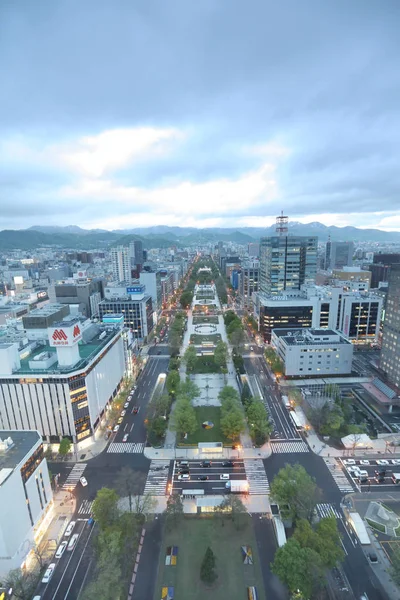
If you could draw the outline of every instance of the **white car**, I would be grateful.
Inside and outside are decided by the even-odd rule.
[[[52,576],[56,565],[54,564],[56,563],[51,563],[47,569],[42,579],[42,583],[43,583],[47,584],[50,580]]]
[[[347,469],[349,473],[355,476],[359,476],[360,470],[361,469],[357,466],[351,466],[347,468]]]
[[[389,465],[389,461],[385,459],[379,459],[381,460],[376,460],[376,464],[379,465]]]
[[[55,556],[56,558],[60,558],[63,554],[66,548],[68,543],[67,541],[63,541],[59,546],[56,552]]]
[[[394,465],[400,465],[400,459],[393,459],[392,458],[391,463]]]
[[[113,432],[118,432],[119,428],[119,425],[116,425],[113,430]]]
[[[71,538],[69,542],[67,547],[67,551],[72,551],[76,544],[79,537],[79,534],[74,534]]]
[[[127,409],[129,406],[129,402],[127,402],[124,404],[124,408]]]
[[[356,461],[353,459],[347,459],[342,462],[346,465],[356,465]]]
[[[360,465],[364,465],[366,466],[370,465],[370,461],[365,459],[361,460],[359,462]]]
[[[127,433],[123,436],[123,440],[121,441],[126,442],[127,442],[128,438],[129,438],[129,434]]]
[[[122,411],[120,416],[123,417],[125,416],[126,412],[126,410],[124,410]]]
[[[83,475],[80,479],[80,482],[83,487],[85,487],[89,484],[88,483],[85,477]]]
[[[68,526],[65,532],[65,536],[68,537],[70,536],[76,524],[76,521],[71,521]]]
[[[181,474],[183,475],[178,475],[178,480],[190,480],[190,475],[188,474]]]
[[[228,480],[230,479],[230,475],[225,473],[221,474],[220,475],[220,480]]]

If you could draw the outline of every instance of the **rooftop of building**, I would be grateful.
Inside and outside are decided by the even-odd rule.
[[[120,331],[119,327],[109,325],[105,326],[96,326],[96,335],[90,337],[83,331],[83,339],[79,344],[80,361],[71,366],[60,366],[58,361],[53,363],[50,367],[46,369],[30,368],[30,362],[34,360],[39,354],[45,352],[51,355],[57,355],[57,350],[48,344],[41,344],[30,354],[20,361],[21,365],[19,369],[13,372],[13,375],[46,375],[67,374],[79,370],[84,369],[100,352]]]
[[[57,303],[51,303],[53,304],[48,304],[40,308],[34,309],[29,312],[29,316],[38,317],[46,317],[55,314],[61,310],[64,311],[65,309],[65,305]]]
[[[30,452],[32,448],[41,438],[41,437],[38,431],[27,431],[5,430],[0,430],[0,438],[4,443],[9,437],[14,443],[4,450],[1,444],[0,446],[0,486],[4,477],[4,471],[2,476],[3,469],[9,470],[9,469],[13,470],[23,461],[26,455]]]
[[[330,345],[332,342],[332,337],[336,338],[334,343],[350,344],[350,342],[343,337],[339,332],[331,329],[297,328],[277,328],[273,330],[273,335],[284,339],[287,345]],[[322,339],[324,338],[331,338],[331,339]]]

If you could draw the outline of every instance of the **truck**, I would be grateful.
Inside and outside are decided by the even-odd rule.
[[[247,480],[230,480],[225,483],[225,488],[231,492],[232,493],[240,493],[247,494],[249,490],[249,485]]]
[[[359,513],[355,512],[349,512],[348,519],[349,523],[356,534],[359,540],[361,545],[370,545],[371,543],[368,533],[362,518]]]
[[[282,399],[283,404],[287,410],[291,410],[292,407],[289,400],[288,396],[284,395],[283,394]]]

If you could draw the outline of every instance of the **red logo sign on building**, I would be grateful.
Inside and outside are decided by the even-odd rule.
[[[78,325],[75,325],[73,331],[73,337],[75,338],[81,334],[80,329]]]
[[[53,333],[52,337],[54,341],[59,340],[67,340],[67,336],[63,330],[58,330],[56,329]]]

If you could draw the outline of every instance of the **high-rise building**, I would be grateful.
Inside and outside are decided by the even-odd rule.
[[[129,248],[120,246],[111,250],[112,267],[113,277],[116,282],[131,282],[131,264],[130,257]]]
[[[299,290],[305,282],[315,282],[316,271],[318,238],[314,236],[289,236],[287,228],[287,217],[282,216],[277,218],[277,235],[261,238],[260,245],[260,282],[259,286],[260,292],[266,296],[280,295],[286,291]]]
[[[259,286],[259,273],[260,267],[258,259],[253,259],[244,263],[241,268],[241,275],[239,283],[239,293],[243,302],[244,308],[248,309],[252,307],[253,301],[252,294],[258,292]]]
[[[338,269],[342,268],[346,266],[352,266],[353,262],[354,244],[353,242],[331,242],[329,239],[326,246],[325,267],[327,269]]]
[[[136,240],[130,243],[130,254],[132,261],[132,265],[134,265],[137,267],[143,265],[144,260],[143,251],[143,245],[142,241],[138,240]]]
[[[383,332],[381,359],[380,365],[390,381],[400,388],[400,264],[392,264],[391,268],[387,298],[386,303],[386,308]]]
[[[374,253],[373,260],[373,264],[369,265],[368,267],[372,274],[372,278],[371,285],[372,288],[378,288],[380,283],[389,281],[390,273],[392,264],[400,263],[400,253]]]

